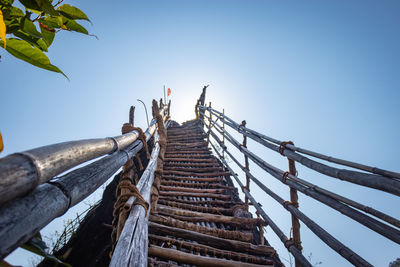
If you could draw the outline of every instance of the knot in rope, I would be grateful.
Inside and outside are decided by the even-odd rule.
[[[285,208],[286,209],[288,209],[288,205],[291,205],[297,208],[299,207],[298,203],[294,203],[290,201],[285,201],[284,200],[283,205]]]
[[[122,127],[122,134],[125,134],[135,130],[139,132],[139,139],[142,141],[143,145],[143,149],[145,150],[147,159],[150,159],[150,155],[147,144],[146,139],[145,133],[143,131],[140,127],[134,127],[132,124],[128,123],[124,123]]]
[[[286,183],[288,177],[290,173],[290,172],[287,171],[283,173],[282,178],[282,182],[285,183]]]
[[[288,239],[284,242],[284,246],[289,250],[289,248],[293,245],[295,245],[294,241],[291,237],[290,239]]]
[[[295,144],[291,141],[285,141],[280,143],[279,150],[278,150],[281,155],[284,156],[285,156],[283,153],[286,148],[287,150],[286,145],[289,144],[293,145]]]

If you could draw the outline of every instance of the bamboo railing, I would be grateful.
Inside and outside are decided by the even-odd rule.
[[[295,146],[292,142],[282,142],[246,127],[245,121],[239,124],[221,112],[212,108],[211,104],[207,107],[204,103],[204,99],[200,98],[196,106],[196,114],[203,126],[204,133],[217,142],[210,144],[225,166],[231,173],[241,188],[245,196],[251,203],[295,258],[296,266],[310,266],[301,253],[300,229],[299,220],[303,223],[326,244],[348,261],[357,266],[373,266],[364,259],[339,241],[306,215],[299,210],[297,191],[302,193],[338,211],[346,216],[400,245],[400,221],[392,216],[322,188],[299,177],[295,167],[295,161],[310,169],[327,176],[400,196],[400,173],[390,171],[328,156]],[[262,190],[290,212],[292,219],[293,238],[288,239],[262,208],[250,193],[249,180],[257,184]],[[248,159],[275,178],[290,187],[290,201],[286,201],[274,192],[264,183],[250,173]],[[252,152],[247,147],[247,137],[287,158],[289,163],[289,171],[282,170],[270,164]],[[225,155],[229,156],[236,165],[244,172],[246,179],[246,186],[241,182],[238,176],[229,165],[225,159]],[[233,155],[225,144],[226,140],[245,156],[245,165],[241,164]],[[335,168],[310,158],[308,156],[352,168],[352,170]],[[226,125],[244,137],[243,143],[238,142],[227,130]]]
[[[136,266],[147,266],[148,242],[148,224],[150,212],[150,207],[146,211],[143,206],[135,205],[131,209],[128,217],[125,223],[120,237],[119,238],[112,256],[111,261],[109,266],[121,267]],[[151,190],[155,179],[155,174],[160,152],[162,149],[160,138],[162,135],[160,128],[162,128],[164,132],[164,140],[166,137],[165,128],[168,127],[169,122],[162,121],[160,118],[158,124],[162,124],[165,122],[165,125],[158,125],[158,130],[154,137],[155,144],[148,164],[146,169],[142,175],[137,186],[138,190],[143,198],[148,203],[150,203]],[[127,202],[134,203],[135,198],[131,197]],[[159,109],[153,104],[153,111]]]
[[[135,156],[144,146],[138,131],[133,131],[119,136],[100,139],[91,139],[61,143],[38,148],[23,152],[10,155],[0,160],[0,261],[16,248],[27,241],[55,218],[64,214],[67,210],[81,201],[92,193],[103,184],[131,158]],[[157,121],[153,119],[145,133],[146,143],[152,138],[157,128]],[[59,177],[53,178],[54,176],[88,161],[100,157],[101,158],[89,164],[71,171]],[[161,108],[160,113],[165,121],[169,116],[169,105],[164,105],[160,102]],[[133,114],[130,114],[130,120],[133,120]]]

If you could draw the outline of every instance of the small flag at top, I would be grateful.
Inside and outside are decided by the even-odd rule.
[[[171,90],[172,89],[168,88],[167,96],[170,96],[171,94]]]

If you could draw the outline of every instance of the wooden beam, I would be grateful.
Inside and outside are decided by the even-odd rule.
[[[168,235],[183,239],[196,241],[196,242],[217,248],[235,251],[240,252],[245,252],[252,255],[271,256],[271,257],[277,253],[274,248],[269,246],[261,245],[256,245],[246,242],[236,240],[226,239],[197,232],[189,230],[168,226],[153,222],[149,221],[149,233],[160,235]]]
[[[212,258],[190,254],[173,249],[163,248],[156,246],[151,245],[148,251],[150,256],[163,258],[164,259],[168,259],[176,261],[180,263],[184,263],[192,265],[208,267],[252,267],[269,266],[273,266],[273,264],[267,265],[262,265],[246,263],[233,261],[222,259],[216,258]]]
[[[202,177],[216,177],[230,175],[230,172],[221,172],[203,173],[195,173],[191,172],[179,171],[167,170],[169,171],[163,171],[164,175],[172,174],[173,175],[189,176]]]
[[[223,189],[202,189],[192,188],[173,186],[162,186],[160,187],[161,191],[166,191],[170,192],[175,191],[182,192],[199,193],[218,194],[222,194],[226,191]]]
[[[207,205],[211,207],[219,206],[222,207],[230,207],[233,205],[243,204],[243,203],[231,201],[217,200],[188,200],[173,198],[175,197],[160,196],[160,199],[163,199],[180,203],[182,203],[194,205]]]
[[[194,243],[167,237],[154,235],[149,233],[149,239],[152,244],[157,243],[163,243],[170,247],[175,245],[179,249],[184,248],[189,250],[193,250],[198,253],[199,253],[203,256],[209,255],[214,257],[221,258],[234,259],[238,261],[254,263],[259,264],[273,264],[273,260],[266,259],[263,257],[250,255],[245,253],[235,252],[228,250],[217,249],[211,246]]]
[[[164,199],[159,199],[158,203],[164,205],[172,207],[175,207],[188,210],[201,212],[219,214],[228,215],[232,215],[233,210],[229,208],[208,207],[198,205],[194,205],[182,203],[177,202]]]
[[[163,177],[164,179],[175,180],[188,181],[205,182],[220,182],[224,179],[222,177],[218,178],[211,178],[213,177],[207,178],[207,177],[205,178],[201,177],[197,178],[185,176],[178,177],[180,176],[169,176],[164,174]]]
[[[223,238],[228,239],[241,241],[246,242],[252,242],[253,238],[253,233],[248,233],[237,231],[231,231],[220,229],[201,226],[195,224],[182,221],[170,217],[150,215],[150,221],[174,227],[177,227],[205,234]]]
[[[228,195],[217,194],[203,193],[185,192],[170,192],[160,191],[159,194],[161,196],[187,196],[196,197],[213,198],[227,200],[232,198],[232,196]]]
[[[238,217],[219,215],[208,213],[199,212],[170,207],[163,205],[158,205],[158,210],[166,213],[172,215],[176,215],[195,218],[199,221],[205,221],[209,222],[222,223],[231,224],[239,227],[242,226],[248,226],[253,227],[256,225],[262,225],[263,221],[256,218],[250,218]],[[184,220],[188,220],[187,218]]]

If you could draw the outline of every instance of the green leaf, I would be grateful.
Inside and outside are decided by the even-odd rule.
[[[19,0],[19,2],[20,2],[27,8],[36,10],[40,10],[40,8],[36,1],[34,0]]]
[[[7,33],[13,33],[19,29],[21,28],[21,18],[19,17],[9,20],[5,20],[6,27],[7,29]]]
[[[55,16],[59,15],[59,14],[54,8],[49,0],[19,0],[26,8],[44,12],[50,15],[54,15]]]
[[[47,45],[47,47],[50,47],[55,37],[55,30],[51,28],[49,28],[45,25],[43,24],[39,24],[41,29],[41,31],[43,38]]]
[[[60,14],[54,9],[54,8],[51,2],[52,1],[46,0],[36,0],[37,3],[40,8],[39,10],[43,11],[48,14],[51,15],[56,16]]]
[[[4,9],[3,12],[4,18],[5,20],[9,20],[16,17],[24,17],[25,15],[25,13],[20,9],[16,7],[12,6],[12,7]]]
[[[61,16],[51,16],[49,17],[41,18],[40,17],[39,22],[42,23],[50,28],[61,28],[63,25],[63,20]]]
[[[63,75],[68,79],[68,77],[58,68],[50,63],[50,61],[46,55],[38,48],[30,44],[26,41],[13,38],[7,38],[7,45],[6,50],[12,55],[33,65],[41,68],[55,72],[61,73]],[[0,41],[0,46],[4,46],[4,42]]]
[[[0,5],[4,6],[9,7],[13,4],[14,0],[0,0]]]
[[[75,21],[73,20],[68,19],[64,17],[62,17],[63,23],[64,26],[62,28],[66,30],[78,32],[86,34],[88,34],[88,31],[81,25]]]
[[[47,248],[48,248],[46,244],[41,238],[40,233],[38,233],[27,242],[20,246],[23,248],[38,255],[42,256],[56,263],[62,264],[62,265],[71,267],[72,266],[68,264],[63,262],[53,255],[47,253]]]
[[[48,46],[46,42],[41,38],[34,37],[20,30],[19,30],[15,32],[14,31],[14,35],[28,42],[33,45],[34,45],[43,51],[48,52]]]
[[[37,38],[41,38],[42,37],[41,33],[37,31],[35,24],[33,22],[26,18],[25,18],[21,21],[22,27],[22,31],[23,31],[28,34],[32,36]]]
[[[72,6],[68,4],[64,4],[57,8],[57,9],[62,15],[70,19],[77,20],[75,19],[80,19],[90,21],[85,13],[81,10],[76,7]]]

